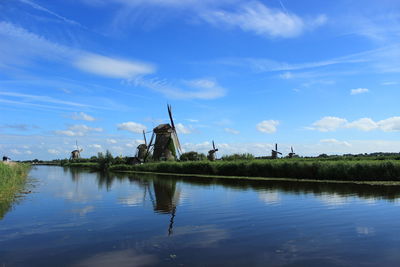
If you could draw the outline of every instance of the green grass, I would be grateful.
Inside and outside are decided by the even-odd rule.
[[[282,159],[259,159],[241,160],[223,161],[221,160],[212,162],[208,161],[163,162],[155,162],[138,165],[116,164],[112,164],[108,166],[108,170],[113,171],[129,171],[180,174],[208,175],[215,176],[256,177],[301,179],[306,180],[365,181],[387,181],[400,182],[400,160],[389,157],[365,157],[361,158],[351,157],[340,157],[336,158],[304,158]],[[69,163],[63,166],[78,167],[86,167],[95,170],[99,170],[99,164],[92,162],[77,162],[75,163]]]
[[[400,161],[396,160],[335,160],[337,161],[298,159],[287,159],[271,160],[265,159],[263,160],[235,161],[221,161],[211,162],[207,161],[185,162],[167,162],[151,163],[139,165],[114,165],[110,166],[109,170],[114,171],[134,171],[164,173],[189,174],[194,174],[224,176],[255,177],[274,177],[300,179],[315,180],[361,181],[400,181]]]
[[[0,162],[0,219],[2,219],[6,212],[11,208],[13,203],[16,199],[19,192],[24,189],[26,182],[27,174],[31,165],[17,163],[7,164]]]

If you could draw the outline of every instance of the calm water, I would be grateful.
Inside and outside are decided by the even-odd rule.
[[[32,192],[5,214],[0,223],[0,266],[204,266],[400,266],[400,187],[312,183],[215,181],[202,179],[181,179],[177,177],[142,175],[104,175],[77,170],[41,166],[32,170],[30,176],[34,179]]]

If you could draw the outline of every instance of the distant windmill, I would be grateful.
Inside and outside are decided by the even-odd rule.
[[[80,157],[80,152],[84,151],[83,150],[82,148],[80,149],[79,149],[77,141],[76,142],[76,147],[77,149],[72,151],[71,154],[70,159],[79,159]]]
[[[208,151],[208,155],[207,156],[208,160],[213,161],[216,159],[216,153],[218,150],[219,149],[215,147],[214,141],[212,141],[213,149]]]
[[[287,157],[289,158],[293,158],[296,154],[297,153],[294,153],[293,147],[291,147],[291,151],[288,155]]]
[[[161,124],[153,129],[153,134],[151,140],[149,144],[149,148],[145,157],[149,155],[150,151],[150,147],[153,146],[153,158],[155,161],[166,160],[175,160],[177,157],[177,153],[182,154],[182,150],[180,144],[176,130],[172,115],[172,110],[170,105],[167,105],[170,122],[172,124]],[[154,146],[152,143],[155,135],[155,139]]]
[[[137,159],[141,162],[145,162],[147,153],[148,153],[148,149],[146,137],[145,131],[143,129],[144,144],[140,144],[137,148],[137,152],[136,155]]]
[[[274,159],[278,158],[278,154],[282,155],[282,153],[278,151],[278,145],[276,142],[275,146],[275,150],[271,150],[271,158]]]

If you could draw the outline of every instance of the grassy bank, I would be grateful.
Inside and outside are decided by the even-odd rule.
[[[2,219],[5,213],[10,209],[18,194],[24,187],[26,183],[27,174],[29,170],[30,166],[28,164],[4,163],[0,162],[0,219]]]
[[[300,179],[327,180],[352,181],[400,181],[400,161],[394,160],[386,160],[334,161],[320,161],[282,159],[280,160],[262,160],[240,161],[225,162],[221,161],[213,162],[201,161],[203,162],[171,162],[151,163],[139,165],[114,165],[110,166],[109,170],[114,171],[135,171],[165,173],[190,174],[195,174],[225,176],[262,177],[274,177]]]
[[[370,159],[360,160],[335,160],[315,159],[279,159],[275,160],[267,159],[240,160],[232,161],[214,161],[216,162],[204,161],[170,162],[149,163],[138,165],[116,164],[109,165],[107,169],[111,171],[129,171],[180,174],[246,177],[272,177],[298,179],[317,180],[356,181],[393,181],[400,182],[400,160],[384,159],[374,160]],[[63,166],[92,168],[94,170],[99,170],[99,164],[88,162],[80,162],[76,163],[69,163]]]

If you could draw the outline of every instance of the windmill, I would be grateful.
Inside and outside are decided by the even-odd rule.
[[[137,148],[137,152],[136,155],[137,159],[141,162],[145,162],[146,157],[148,150],[147,142],[146,137],[145,131],[143,129],[144,144],[140,144]]]
[[[282,155],[282,153],[278,151],[278,145],[276,142],[275,146],[275,150],[271,150],[271,158],[274,159],[278,158],[278,154]]]
[[[76,141],[76,147],[77,149],[72,151],[71,153],[70,160],[73,159],[73,160],[75,159],[79,159],[80,157],[80,152],[82,152],[83,151],[82,147],[80,150],[78,146],[77,139]]]
[[[150,151],[150,147],[153,146],[153,158],[155,161],[166,160],[175,160],[177,157],[177,151],[180,155],[182,152],[172,115],[172,110],[170,105],[167,105],[170,122],[172,124],[161,124],[154,128],[150,143],[145,158],[149,155]],[[152,143],[155,135],[155,139],[154,146]]]
[[[215,147],[215,145],[214,141],[212,141],[213,149],[208,151],[208,155],[207,156],[208,160],[213,161],[216,159],[216,153],[218,150],[219,149]]]
[[[294,153],[293,147],[291,147],[291,151],[288,155],[287,157],[289,158],[293,158],[296,154],[297,153]]]

